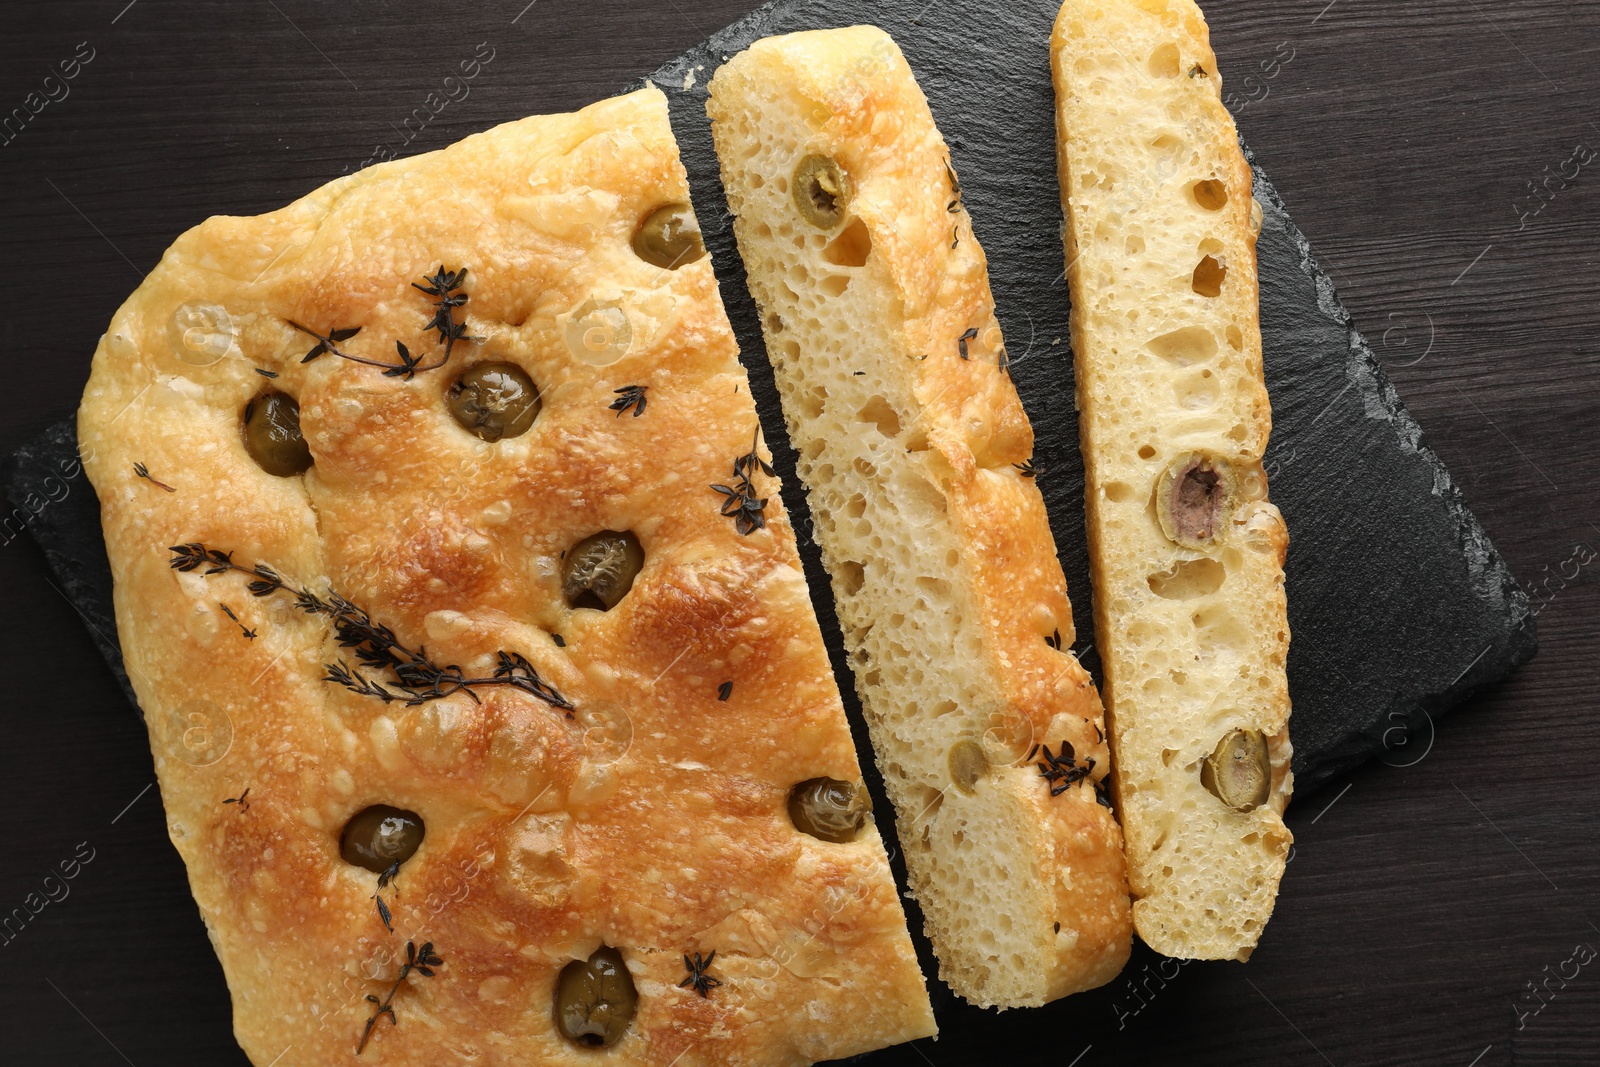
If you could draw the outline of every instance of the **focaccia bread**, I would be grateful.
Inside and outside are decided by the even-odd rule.
[[[1031,465],[1032,431],[1010,378],[986,270],[946,147],[911,71],[890,36],[873,27],[855,27],[765,39],[733,59],[713,76],[708,108],[740,248],[763,327],[876,753],[896,813],[911,884],[947,984],[980,1006],[1031,1006],[1105,983],[1119,972],[1130,952],[1129,904],[1119,830],[1100,785],[1108,767],[1100,704],[1093,684],[1070,650],[1074,637],[1066,586]]]
[[[439,152],[364,169],[260,218],[213,218],[182,237],[116,315],[96,353],[78,428],[102,508],[122,650],[147,721],[170,832],[232,990],[237,1038],[256,1065],[596,1064],[642,1064],[804,1064],[933,1033],[930,1009],[881,841],[867,813],[859,767],[729,326],[693,218],[663,95],[652,88],[566,114],[511,122]]]
[[[1233,121],[1220,100],[1221,81],[1202,14],[1191,0],[1068,0],[1057,17],[1052,44],[1065,234],[1096,620],[1114,764],[1112,781],[1126,840],[1135,927],[1146,944],[1171,957],[1247,959],[1270,916],[1292,838],[1281,817],[1292,789],[1285,666],[1288,642],[1283,566],[1288,536],[1278,510],[1269,502],[1262,460],[1272,421],[1263,379],[1255,248],[1260,217]]]

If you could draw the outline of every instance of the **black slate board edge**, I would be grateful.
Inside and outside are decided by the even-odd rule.
[[[38,545],[56,579],[51,584],[78,612],[95,644],[135,711],[143,715],[131,685],[117,640],[111,592],[112,580],[101,528],[99,502],[82,466],[77,443],[74,416],[55,423],[7,457],[3,475],[6,496],[14,509],[0,521],[0,548],[11,544],[24,528]]]
[[[1426,444],[1422,428],[1406,408],[1377,357],[1340,298],[1332,278],[1320,265],[1307,238],[1292,221],[1282,198],[1241,136],[1240,145],[1253,171],[1253,195],[1274,213],[1300,252],[1302,271],[1314,284],[1321,313],[1348,336],[1350,353],[1346,371],[1351,386],[1359,392],[1368,418],[1387,422],[1404,448],[1419,455],[1432,468],[1434,489],[1456,521],[1471,580],[1486,599],[1501,602],[1512,626],[1500,640],[1490,643],[1448,687],[1413,700],[1396,700],[1377,723],[1325,753],[1317,766],[1297,773],[1296,794],[1304,796],[1377,756],[1386,766],[1409,766],[1423,758],[1434,741],[1435,717],[1464,702],[1535,657],[1538,649],[1536,618],[1529,599],[1471,510],[1442,460]]]

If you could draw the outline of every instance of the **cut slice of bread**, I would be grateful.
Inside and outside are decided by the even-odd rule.
[[[1270,430],[1270,409],[1262,375],[1251,173],[1220,95],[1221,81],[1202,14],[1191,0],[1068,0],[1057,19],[1052,44],[1066,244],[1096,619],[1114,764],[1113,787],[1125,834],[1136,929],[1151,947],[1172,957],[1247,959],[1270,916],[1292,838],[1281,817],[1292,786],[1285,665],[1288,642],[1283,567],[1288,537],[1278,510],[1268,500],[1262,458]]]
[[[737,236],[763,327],[877,757],[896,812],[913,894],[921,904],[943,978],[959,995],[982,1006],[1032,1006],[1110,981],[1130,954],[1131,924],[1119,830],[1099,785],[1108,768],[1100,704],[1092,682],[1069,650],[1074,636],[1067,593],[1040,493],[1029,476],[1032,432],[1010,379],[982,252],[974,238],[947,150],[913,75],[890,36],[872,27],[854,27],[765,39],[731,60],[712,79],[708,106]]]

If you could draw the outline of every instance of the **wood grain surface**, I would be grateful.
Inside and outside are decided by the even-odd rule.
[[[871,1064],[971,1063],[1522,1064],[1600,1063],[1600,725],[1596,698],[1600,552],[1600,365],[1593,334],[1600,277],[1600,159],[1563,178],[1575,149],[1600,149],[1600,118],[1588,80],[1600,65],[1600,3],[1455,0],[1217,0],[1206,6],[1228,93],[1240,126],[1470,505],[1540,606],[1540,658],[1402,753],[1296,801],[1289,818],[1298,840],[1275,918],[1251,964],[1165,964],[1142,953],[1108,994],[1002,1016],[959,1007],[942,1014],[943,1038],[871,1056]],[[10,0],[0,12],[0,113],[48,100],[26,124],[0,133],[0,243],[10,280],[1,318],[0,454],[75,407],[95,342],[113,312],[177,234],[211,213],[252,214],[271,209],[364,162],[382,141],[404,152],[430,150],[512,116],[576,107],[612,92],[750,10],[749,0],[512,0],[475,4]],[[0,871],[0,914],[48,901],[26,926],[0,935],[0,1061],[23,1064],[244,1064],[230,1034],[228,996],[164,829],[145,737],[29,538],[0,536],[0,647],[11,666],[0,824],[10,845]],[[404,122],[481,41],[495,50],[466,99],[448,105],[407,144]],[[44,879],[75,861],[69,879],[47,901]],[[58,64],[93,54],[62,84]]]

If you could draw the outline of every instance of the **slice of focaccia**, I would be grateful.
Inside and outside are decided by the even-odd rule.
[[[1191,0],[1067,0],[1056,22],[1052,44],[1066,246],[1097,626],[1114,763],[1113,785],[1124,830],[1137,931],[1151,947],[1172,957],[1247,959],[1270,915],[1292,837],[1281,819],[1292,787],[1285,664],[1288,642],[1283,569],[1288,533],[1271,502],[1261,461],[1270,430],[1270,408],[1263,380],[1255,253],[1260,216],[1201,13]]]
[[[183,236],[114,318],[96,353],[78,424],[103,514],[125,660],[147,720],[170,832],[231,987],[238,1040],[256,1064],[598,1063],[659,1064],[805,1064],[926,1035],[935,1029],[883,847],[868,813],[858,763],[728,323],[699,237],[661,92],[648,89],[568,114],[515,121],[428,155],[365,169],[260,218],[214,218]]]
[[[913,75],[891,37],[874,27],[856,27],[763,39],[722,68],[711,82],[708,108],[741,251],[763,326],[873,742],[897,816],[913,893],[922,906],[943,979],[962,997],[984,1006],[1032,1006],[1107,982],[1118,973],[1130,951],[1129,904],[1118,828],[1100,786],[1107,769],[1100,703],[1092,682],[1070,652],[1073,630],[1066,586],[1031,465],[1032,432],[1010,378],[986,271],[947,151]]]

